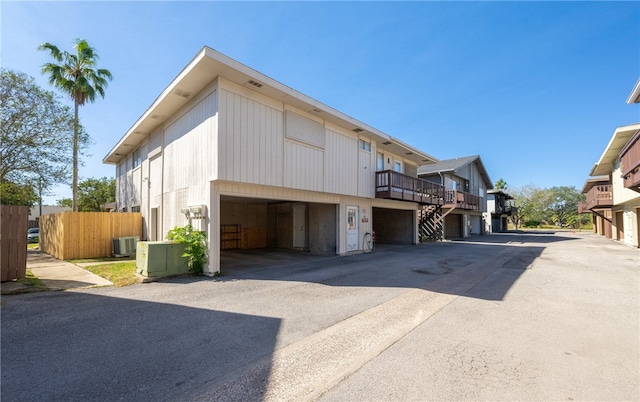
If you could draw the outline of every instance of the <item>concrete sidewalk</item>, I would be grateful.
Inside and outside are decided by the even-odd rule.
[[[57,259],[49,255],[36,250],[27,250],[27,268],[51,290],[63,290],[77,288],[83,288],[101,286],[112,286],[113,283],[84,269],[79,266],[69,262]],[[20,293],[29,286],[20,282],[6,282],[1,284],[2,294]]]

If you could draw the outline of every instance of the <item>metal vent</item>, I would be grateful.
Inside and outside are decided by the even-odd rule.
[[[182,90],[178,88],[173,91],[173,94],[180,96],[186,99],[187,97],[188,99],[191,95],[190,92]]]
[[[264,85],[258,82],[253,80],[249,80],[248,83],[249,84],[254,86],[260,88]]]

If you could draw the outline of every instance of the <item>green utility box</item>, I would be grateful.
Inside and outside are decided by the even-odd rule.
[[[136,271],[138,274],[148,278],[160,278],[185,274],[189,273],[187,259],[181,255],[184,253],[184,245],[179,243],[167,241],[152,241],[150,242],[138,242],[136,252]]]

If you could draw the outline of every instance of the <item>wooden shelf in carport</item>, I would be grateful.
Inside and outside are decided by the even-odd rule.
[[[235,249],[240,248],[242,237],[241,225],[237,224],[226,224],[221,226],[221,249]]]

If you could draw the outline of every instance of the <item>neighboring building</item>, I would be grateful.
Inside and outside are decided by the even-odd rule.
[[[40,216],[50,214],[71,211],[72,209],[68,207],[54,206],[47,205],[43,205],[41,210],[40,204],[30,208],[30,212],[29,216],[28,221],[29,228],[34,227],[38,227],[39,223]]]
[[[483,223],[483,213],[487,211],[487,191],[493,188],[492,183],[479,155],[470,156],[446,160],[434,164],[419,166],[418,171],[418,177],[445,187],[446,201],[443,206],[424,206],[425,227],[423,232],[429,239],[434,232],[443,234],[443,238],[452,238],[467,237],[473,234],[483,234],[485,229]],[[436,215],[435,219],[432,218],[430,212]],[[432,227],[435,223],[436,227]]]
[[[340,255],[371,250],[374,231],[378,241],[411,244],[418,243],[418,215],[424,206],[441,206],[445,204],[444,186],[417,178],[418,166],[436,163],[437,159],[288,87],[206,46],[194,57],[104,158],[105,163],[116,165],[117,211],[141,211],[143,218],[143,237],[148,240],[162,240],[170,229],[184,225],[188,215],[196,228],[207,232],[210,260],[204,272],[209,275],[219,272],[221,251],[230,248],[282,248]],[[477,179],[478,192],[488,186],[483,176]]]
[[[601,157],[591,170],[590,175],[595,176],[587,181],[582,191],[586,196],[586,202],[580,206],[580,212],[592,212],[594,227],[594,232],[611,239],[617,240],[634,247],[640,247],[639,233],[640,221],[640,123],[619,127],[615,130]]]
[[[517,215],[517,208],[513,202],[514,198],[508,194],[500,190],[489,190],[487,197],[487,210],[484,215],[484,220],[486,231],[492,233],[508,231],[508,219],[510,216]]]

